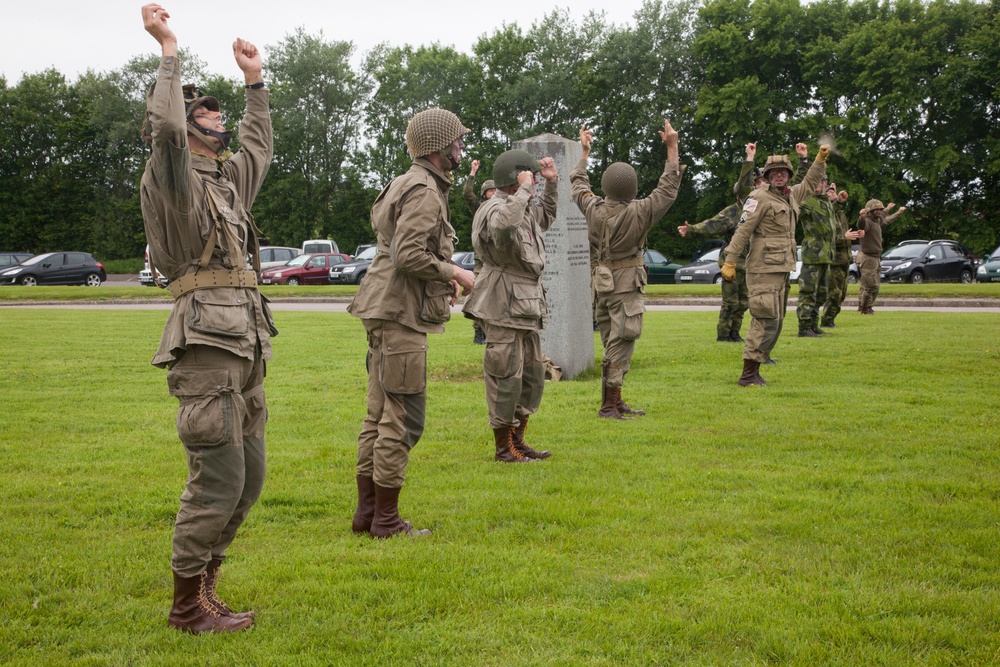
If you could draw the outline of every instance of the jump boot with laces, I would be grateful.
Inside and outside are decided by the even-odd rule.
[[[493,429],[496,449],[495,457],[495,461],[511,463],[528,463],[532,460],[525,456],[515,445],[515,427],[505,426]]]
[[[551,456],[551,452],[546,450],[544,451],[537,451],[525,442],[525,437],[529,416],[520,417],[520,422],[518,426],[513,429],[513,440],[514,448],[526,458],[538,460],[545,459]]]
[[[352,532],[359,534],[365,534],[370,533],[371,525],[374,517],[375,509],[375,486],[373,478],[369,476],[357,475],[358,499],[358,505],[352,523]]]
[[[602,385],[602,406],[598,414],[599,418],[607,418],[621,420],[627,420],[632,418],[623,415],[618,406],[621,399],[621,389]]]
[[[174,588],[174,600],[168,619],[168,626],[195,634],[206,632],[222,633],[234,632],[248,628],[254,623],[253,618],[247,617],[238,618],[223,613],[210,598],[206,585],[208,574],[207,570],[193,577],[183,577],[173,572]]]
[[[644,416],[647,411],[640,409],[633,409],[621,398],[621,387],[618,390],[618,396],[617,407],[620,414],[627,415]]]
[[[223,614],[238,619],[254,619],[257,615],[255,611],[239,612],[235,612],[224,602],[219,597],[217,593],[217,588],[220,577],[220,573],[222,561],[219,559],[213,558],[209,563],[206,573],[206,580],[205,584],[207,596],[212,604]]]
[[[419,537],[431,535],[431,531],[427,529],[415,529],[410,522],[401,520],[398,511],[398,500],[401,488],[385,487],[375,484],[375,503],[374,514],[371,526],[370,533],[373,538],[385,539],[398,534],[406,534],[412,537]]]
[[[759,369],[760,363],[748,359],[744,359],[743,372],[737,383],[740,386],[766,386],[766,381],[759,375]]]

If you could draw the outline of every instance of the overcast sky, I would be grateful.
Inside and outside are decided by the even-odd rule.
[[[208,63],[210,71],[227,76],[239,75],[230,50],[233,39],[240,36],[260,46],[276,44],[301,25],[312,35],[322,30],[326,40],[352,41],[360,54],[384,41],[393,45],[442,43],[468,53],[479,36],[493,32],[505,22],[518,24],[525,30],[557,7],[569,7],[573,21],[579,22],[592,10],[605,12],[605,22],[621,25],[632,23],[633,14],[642,6],[642,0],[603,2],[596,0],[542,0],[506,4],[502,13],[492,9],[500,3],[453,0],[336,0],[332,2],[319,0],[165,0],[162,4],[171,15],[170,23],[182,47],[187,47]],[[87,2],[60,0],[25,0],[7,3],[0,22],[0,72],[12,86],[26,73],[36,73],[52,66],[72,80],[88,69],[107,71],[122,67],[135,55],[159,53],[158,45],[143,29],[140,9],[143,3],[106,0]]]

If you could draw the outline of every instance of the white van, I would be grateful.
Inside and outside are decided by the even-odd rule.
[[[303,242],[301,250],[302,254],[315,254],[319,253],[332,254],[330,253],[339,254],[339,249],[337,243],[328,239],[317,239],[313,240],[307,240]]]
[[[139,283],[144,286],[153,286],[158,284],[165,287],[170,281],[157,270],[155,281],[153,276],[150,264],[149,251],[149,247],[147,244],[145,252],[145,269],[139,273]]]

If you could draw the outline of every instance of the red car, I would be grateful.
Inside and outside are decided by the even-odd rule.
[[[266,285],[273,284],[286,284],[292,286],[303,284],[329,284],[329,268],[334,265],[350,261],[350,256],[337,253],[316,253],[298,255],[283,266],[272,268],[261,272],[261,283]]]

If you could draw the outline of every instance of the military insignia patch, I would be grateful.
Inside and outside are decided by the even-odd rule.
[[[756,208],[758,203],[756,199],[747,199],[744,205],[743,210],[747,212],[754,212]]]

